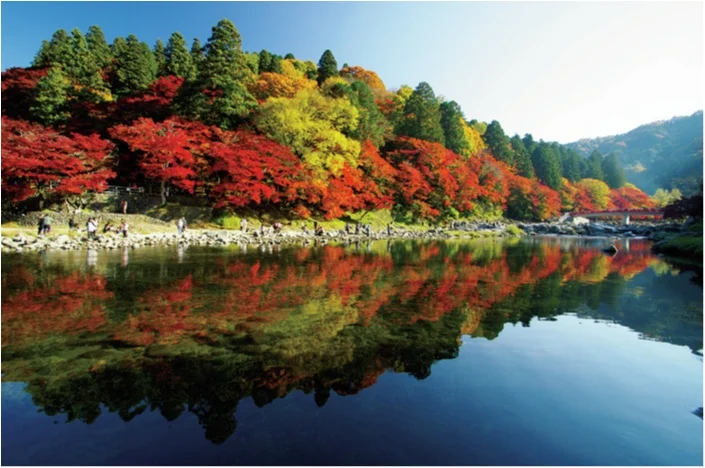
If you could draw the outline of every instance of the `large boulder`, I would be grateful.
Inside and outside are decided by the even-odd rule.
[[[570,223],[574,226],[579,226],[583,225],[588,224],[590,223],[589,219],[582,217],[575,217],[571,218]]]

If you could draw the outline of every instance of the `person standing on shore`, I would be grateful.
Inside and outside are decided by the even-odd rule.
[[[44,228],[44,224],[46,217],[44,214],[40,219],[38,223],[38,229],[37,234],[38,236],[43,234]]]
[[[240,228],[242,232],[247,232],[248,224],[248,222],[246,218],[243,218],[240,223]]]
[[[43,228],[43,232],[46,236],[50,233],[51,229],[51,225],[52,221],[51,217],[47,215],[47,216],[44,217]]]
[[[184,228],[184,222],[183,217],[181,218],[179,218],[177,222],[177,231],[179,236],[182,235]]]
[[[123,200],[121,203],[121,208],[122,214],[126,214],[128,204],[127,200]]]
[[[88,236],[88,240],[95,240],[96,238],[97,223],[93,218],[89,218],[86,225]]]
[[[124,238],[128,237],[128,230],[129,226],[127,222],[124,219],[121,221],[120,232],[122,232]]]

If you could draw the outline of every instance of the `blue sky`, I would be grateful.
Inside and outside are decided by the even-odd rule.
[[[85,32],[92,24],[100,25],[110,43],[114,37],[133,34],[151,45],[160,37],[164,42],[173,31],[180,31],[190,43],[195,36],[205,43],[210,34],[210,28],[222,18],[230,18],[242,34],[244,51],[258,51],[263,49],[317,62],[325,48],[332,50],[339,64],[359,65],[376,71],[390,89],[427,80],[438,94],[460,103],[468,119],[499,120],[507,133],[531,133],[537,138],[565,143],[580,138],[621,133],[648,122],[691,113],[703,107],[703,2],[671,3],[555,3],[483,3],[394,3],[135,2],[2,2],[2,69],[28,65],[44,39],[49,39],[55,30],[78,28]]]

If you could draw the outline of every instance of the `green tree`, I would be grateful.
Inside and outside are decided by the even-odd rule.
[[[272,54],[266,50],[262,50],[259,54],[259,68],[258,66],[259,73],[269,72],[271,67],[272,58]]]
[[[158,63],[156,58],[152,50],[147,43],[141,41],[140,45],[143,54],[146,59],[147,63],[147,67],[150,79],[148,84],[151,84],[157,76],[158,67]]]
[[[526,148],[522,140],[518,135],[514,135],[510,140],[510,144],[514,154],[514,162],[517,170],[522,177],[533,178],[535,175],[533,164],[531,159],[531,155]]]
[[[324,82],[329,78],[335,76],[339,74],[337,66],[337,62],[333,54],[330,50],[326,50],[322,55],[318,63],[318,68],[317,81],[320,86]]]
[[[530,134],[525,134],[523,138],[522,137],[522,141],[529,154],[533,154],[533,153],[536,148],[537,144],[534,140],[532,135]]]
[[[157,73],[155,74],[158,76],[165,76],[169,73],[166,72],[166,60],[165,47],[160,38],[155,42],[153,53],[156,64]]]
[[[514,163],[514,154],[509,145],[509,139],[498,121],[494,120],[487,127],[486,131],[484,132],[483,139],[491,152],[497,159],[506,163],[513,167]]]
[[[615,189],[623,187],[627,182],[625,173],[618,156],[616,153],[611,153],[603,159],[601,166],[604,178],[603,180],[607,183],[610,188]]]
[[[203,64],[204,58],[204,49],[201,44],[199,38],[194,38],[190,51],[191,58],[195,73],[197,73],[201,68]]]
[[[71,52],[67,57],[66,61],[62,64],[64,73],[82,88],[79,91],[86,99],[99,99],[96,93],[105,92],[107,87],[103,81],[101,71],[88,47],[86,39],[79,29],[75,28],[71,33]]]
[[[113,45],[113,50],[115,57],[115,66],[113,72],[113,88],[118,94],[123,95],[129,94],[141,91],[145,89],[153,82],[156,75],[156,62],[152,53],[148,45],[139,42],[136,36],[130,34],[125,41],[120,38],[116,38]]]
[[[244,53],[245,61],[247,66],[254,76],[259,73],[259,54],[255,53]]]
[[[47,43],[43,41],[42,46],[32,62],[32,66],[50,66],[56,64],[66,65],[69,62],[71,53],[71,40],[65,29],[60,29],[53,34],[51,40]]]
[[[604,180],[604,177],[602,169],[602,164],[603,158],[601,154],[596,150],[587,158],[587,166],[585,167],[585,171],[582,175],[582,178],[588,178],[598,180]]]
[[[584,163],[584,159],[580,154],[573,150],[562,147],[562,151],[560,155],[561,171],[562,175],[571,182],[575,182],[581,179],[582,173],[582,166]]]
[[[99,26],[93,25],[89,29],[86,35],[86,39],[89,51],[90,51],[96,64],[102,69],[109,65],[113,59],[111,50],[106,40],[102,30]]]
[[[412,93],[404,106],[403,114],[397,125],[396,133],[401,136],[406,136],[425,140],[445,144],[445,139],[441,123],[441,117],[440,104],[429,84],[425,82],[421,82]]]
[[[536,148],[532,156],[532,162],[537,178],[549,187],[555,190],[559,190],[561,186],[561,177],[560,164],[556,156],[548,144],[540,143]]]
[[[40,67],[49,66],[51,63],[51,54],[52,54],[50,41],[43,40],[41,46],[39,50],[36,54],[31,64],[34,67]]]
[[[179,108],[183,115],[200,120],[208,124],[217,125],[223,128],[234,128],[256,105],[256,101],[247,88],[247,84],[255,78],[247,66],[241,47],[241,37],[232,21],[225,19],[212,28],[212,33],[206,45],[203,64],[197,71],[197,78],[183,85],[179,98]]]
[[[384,143],[384,136],[388,126],[386,119],[376,104],[374,95],[368,85],[360,81],[356,80],[350,85],[352,93],[351,100],[352,104],[359,110],[359,124],[351,133],[352,137],[360,141],[369,140],[378,147]]]
[[[445,146],[452,151],[458,154],[468,156],[470,152],[470,144],[467,139],[463,123],[464,117],[460,105],[454,101],[448,101],[440,104],[441,122],[441,126],[443,130],[445,141]]]
[[[189,53],[184,37],[178,32],[173,32],[169,38],[165,50],[165,58],[166,62],[165,69],[167,75],[173,75],[182,77],[186,79],[191,79],[195,77],[195,69],[192,54]]]
[[[34,90],[34,103],[30,110],[30,112],[35,119],[44,125],[51,126],[61,123],[67,120],[69,116],[68,107],[68,98],[71,87],[71,83],[67,76],[62,71],[60,65],[50,69],[45,77],[39,80]]]
[[[295,59],[295,56],[291,53],[287,53],[284,58],[284,59],[288,59],[293,60]]]

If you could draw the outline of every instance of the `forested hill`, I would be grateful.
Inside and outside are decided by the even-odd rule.
[[[11,68],[2,73],[2,194],[6,209],[78,202],[113,185],[158,189],[164,204],[175,194],[189,197],[189,202],[208,203],[217,211],[256,210],[303,218],[315,217],[338,218],[375,210],[390,210],[397,222],[440,221],[462,218],[548,219],[566,211],[649,208],[666,200],[656,201],[627,181],[617,155],[593,152],[588,159],[560,144],[534,140],[532,135],[506,135],[499,121],[479,122],[468,117],[457,102],[438,97],[429,83],[389,90],[377,74],[358,65],[339,64],[331,50],[324,51],[318,62],[268,52],[243,52],[241,36],[233,23],[225,18],[216,24],[204,44],[196,37],[190,47],[178,31],[150,46],[132,34],[115,38],[109,46],[100,27],[91,25],[86,34],[76,28],[69,33],[62,29],[43,41],[30,68]]]
[[[583,139],[567,145],[587,156],[596,150],[603,154],[618,152],[628,180],[648,193],[652,193],[659,188],[678,188],[686,195],[697,192],[702,181],[703,163],[703,111],[699,111],[689,116],[675,117],[666,121],[659,121],[643,125],[624,134],[592,139]]]

